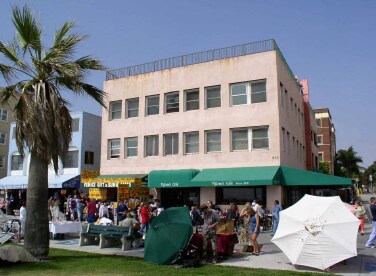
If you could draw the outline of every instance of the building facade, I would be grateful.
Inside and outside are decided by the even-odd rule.
[[[102,120],[102,134],[101,175],[149,174],[149,185],[151,194],[162,199],[163,204],[172,206],[181,205],[200,204],[209,200],[225,205],[232,201],[242,204],[256,198],[262,199],[267,208],[271,209],[276,198],[282,201],[284,192],[282,185],[273,185],[272,180],[268,184],[254,185],[247,181],[213,181],[211,186],[196,184],[192,182],[164,181],[172,175],[177,179],[187,177],[194,177],[198,171],[244,168],[278,168],[282,166],[303,170],[307,169],[304,102],[301,86],[294,76],[274,40],[269,40],[153,62],[148,64],[110,71],[104,84],[104,90],[108,95],[108,109],[103,109]]]
[[[318,152],[319,162],[328,162],[329,166],[329,174],[334,174],[334,160],[336,152],[336,142],[335,129],[330,112],[328,108],[320,108],[314,110],[317,127],[317,136]]]
[[[100,144],[101,117],[84,112],[71,112],[72,121],[72,140],[67,154],[63,160],[59,159],[59,167],[57,176],[51,164],[49,170],[49,188],[54,189],[79,189],[81,181],[81,172],[87,170],[95,170],[99,171],[100,165]],[[14,194],[16,198],[27,189],[29,165],[30,165],[30,153],[26,152],[23,160],[20,155],[16,144],[15,135],[16,123],[10,124],[10,132],[9,153],[6,160],[8,164],[7,177],[0,180],[0,189],[5,189]]]

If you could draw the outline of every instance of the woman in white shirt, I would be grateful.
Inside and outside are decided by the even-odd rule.
[[[24,233],[25,228],[26,216],[26,202],[23,202],[21,207],[20,210],[20,215],[21,229],[20,233],[21,237],[23,237],[25,232]]]

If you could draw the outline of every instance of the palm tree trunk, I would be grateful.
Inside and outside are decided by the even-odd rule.
[[[26,217],[25,234],[24,241],[25,249],[29,251],[34,256],[39,259],[46,258],[49,252],[49,233],[48,210],[48,163],[45,162],[38,158],[36,153],[31,152],[31,156],[29,172],[26,208],[27,212]]]

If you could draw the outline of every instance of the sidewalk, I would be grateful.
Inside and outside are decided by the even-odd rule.
[[[271,241],[271,231],[261,232],[259,239],[259,243],[263,245],[261,253],[259,256],[250,255],[249,253],[240,253],[237,247],[235,247],[235,254],[217,265],[240,267],[259,268],[305,272],[322,272],[321,270],[313,269],[306,267],[298,266],[294,267],[290,262],[282,251],[275,245]],[[347,260],[346,264],[339,263],[330,268],[330,272],[339,275],[353,276],[358,275],[376,275],[376,249],[366,248],[365,245],[373,226],[367,222],[364,236],[358,235],[358,256]],[[79,247],[79,239],[76,237],[67,238],[66,240],[50,240],[50,247],[71,250],[102,254],[109,254],[138,257],[143,258],[144,254],[143,248],[126,251],[121,251],[120,247],[116,248],[99,249],[98,245]],[[366,194],[360,197],[365,207],[369,209],[369,199],[372,195]]]

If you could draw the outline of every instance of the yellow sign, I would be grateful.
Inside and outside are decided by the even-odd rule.
[[[84,182],[85,182],[85,180],[92,178],[94,178],[100,175],[100,171],[98,170],[81,170],[81,181]]]
[[[147,198],[149,195],[149,189],[147,188],[130,188],[129,191],[129,195],[130,197],[139,198],[139,197],[143,198]]]
[[[106,200],[107,194],[107,189],[94,188],[90,188],[89,191],[89,197],[92,198],[99,200]]]
[[[120,184],[118,188],[118,202],[121,201],[123,201],[125,199],[129,199],[129,187],[128,185],[124,185]]]

